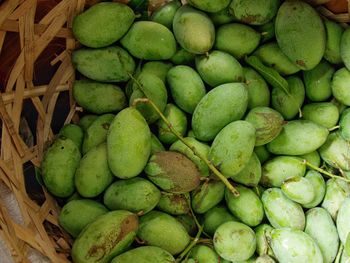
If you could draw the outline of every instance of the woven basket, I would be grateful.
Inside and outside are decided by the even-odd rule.
[[[77,47],[70,28],[75,15],[80,13],[85,7],[99,1],[71,0],[0,0],[0,81],[1,95],[0,99],[1,129],[0,192],[0,262],[70,262],[69,256],[72,240],[59,226],[57,220],[59,209],[56,200],[40,187],[34,191],[26,187],[29,177],[35,176],[34,167],[39,167],[45,147],[53,140],[55,132],[65,123],[78,121],[78,114],[81,109],[75,105],[71,95],[71,89],[75,74],[70,58],[71,51]],[[324,0],[307,1],[316,6],[322,15],[342,23],[346,23],[350,21],[348,13],[338,14],[333,13],[322,5],[330,1]],[[152,2],[151,9],[155,8],[165,0]]]

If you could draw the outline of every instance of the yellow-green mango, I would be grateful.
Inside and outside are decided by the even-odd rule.
[[[346,243],[347,238],[350,233],[349,216],[350,218],[350,197],[348,196],[342,203],[338,211],[338,213],[336,223],[340,241],[341,241],[344,246]]]
[[[303,177],[297,176],[295,177],[289,178],[284,181],[281,186],[281,189],[284,194],[290,199],[300,204],[305,204],[309,203],[314,200],[315,196],[315,188],[314,190],[313,185],[307,178]]]
[[[79,126],[83,129],[84,133],[87,129],[98,117],[97,115],[89,114],[88,115],[84,115],[84,116],[80,118],[79,122]]]
[[[303,70],[311,70],[320,62],[324,54],[326,43],[326,35],[324,26],[319,14],[314,8],[304,1],[284,1],[278,11],[275,24],[275,29],[277,42],[283,53],[298,67]]]
[[[111,262],[112,263],[128,263],[132,262],[143,263],[168,263],[175,262],[175,260],[173,256],[165,250],[161,248],[154,246],[144,246],[136,248],[135,248],[128,251],[114,258]]]
[[[251,53],[256,49],[260,42],[261,34],[250,27],[246,25],[237,23],[231,23],[229,24],[225,24],[221,26],[217,29],[215,43],[215,48],[221,51],[227,52],[233,56],[237,59],[240,59],[247,55]]]
[[[324,55],[324,58],[329,62],[333,64],[338,64],[342,63],[341,52],[340,53],[341,45],[341,38],[344,30],[339,23],[336,22],[331,20],[324,20],[324,23],[326,31],[326,47]]]
[[[315,67],[311,70],[305,71],[303,73],[303,80],[304,78],[306,96],[312,101],[326,101],[332,94],[331,85],[331,81],[333,74],[336,70],[327,62],[323,60]]]
[[[254,263],[276,263],[275,259],[274,258],[269,256],[270,255],[263,255],[261,256],[260,256],[256,258]]]
[[[240,21],[247,24],[256,25],[261,25],[266,23],[270,21],[276,14],[280,4],[280,0],[233,0],[230,5],[230,11],[233,16]]]
[[[192,53],[197,54],[203,54],[209,51],[212,47],[214,43],[215,39],[215,29],[213,24],[209,17],[203,12],[193,8],[188,5],[184,5],[178,9],[175,15],[173,22],[173,31],[176,39],[180,46],[186,50]]]
[[[239,173],[231,177],[232,180],[239,183],[249,187],[253,187],[257,186],[261,178],[262,171],[261,164],[257,155],[253,152],[248,163],[246,165]]]
[[[108,165],[107,156],[107,148],[106,143],[101,143],[101,144],[90,149],[83,157],[80,162],[75,174],[75,185],[79,194],[84,197],[89,198],[95,197],[102,193],[114,179],[113,175],[110,170]]]
[[[341,135],[345,140],[350,141],[350,108],[348,108],[342,112],[341,117],[339,123],[340,128],[339,129]]]
[[[132,244],[139,226],[138,217],[130,212],[123,210],[113,211],[100,216],[86,227],[83,230],[74,242],[72,249],[72,254],[73,262],[78,263],[108,263],[116,256],[124,251]]]
[[[209,236],[213,236],[217,228],[222,224],[229,221],[238,221],[228,210],[225,205],[217,205],[209,210],[204,214],[203,221],[203,229],[205,233],[211,235]]]
[[[82,199],[78,200],[73,200],[64,205],[59,215],[58,220],[60,225],[70,234],[75,238],[79,235],[82,230],[90,223],[96,220],[97,217],[107,213],[108,209],[101,204],[95,201],[87,199]]]
[[[243,71],[242,67],[238,61],[234,57],[227,53],[221,51],[215,50],[206,55],[197,56],[195,60],[196,64],[196,68],[202,79],[208,84],[213,87],[223,84],[227,83],[238,82],[242,82],[244,77],[243,76]]]
[[[83,48],[73,51],[72,56],[72,62],[75,67],[80,73],[89,78],[93,80],[104,82],[124,82],[128,80],[133,73],[135,69],[135,64],[134,60],[127,51],[117,46],[111,46],[103,48],[97,49],[93,49]]]
[[[274,154],[297,155],[301,155],[309,153],[316,150],[326,142],[329,133],[328,129],[315,123],[311,121],[305,120],[295,120],[287,123],[283,128],[282,132],[272,141],[266,145],[269,151]]]
[[[234,17],[230,14],[229,9],[229,7],[226,8],[220,11],[212,13],[209,13],[209,16],[212,21],[216,27],[217,26],[218,26],[229,23],[233,21],[234,21]]]
[[[329,129],[334,127],[338,123],[339,117],[339,111],[337,107],[337,106],[330,102],[320,102],[318,103],[310,103],[305,105],[302,109],[302,117],[303,119],[312,121]]]
[[[126,107],[126,97],[124,93],[121,88],[115,85],[103,83],[87,80],[76,80],[73,85],[73,96],[77,103],[85,109],[92,113],[97,114],[101,114],[118,111]]]
[[[190,198],[189,194],[179,194],[169,193],[163,192],[157,205],[157,208],[162,211],[169,214],[174,215],[179,215],[188,214],[190,210]]]
[[[137,176],[144,168],[147,163],[151,150],[151,133],[146,121],[140,113],[134,107],[129,107],[118,113],[112,122],[108,131],[107,138],[107,144],[108,162],[111,170],[116,177],[123,179],[131,178]]]
[[[317,152],[319,151],[314,151],[312,152],[304,155],[300,155],[299,157],[305,160],[313,165],[317,167],[320,167],[321,163],[321,158],[319,153]]]
[[[161,24],[151,21],[139,21],[134,23],[126,34],[121,40],[120,43],[135,57],[140,59],[153,60],[164,60],[169,59],[175,54],[176,50],[176,42],[173,33],[165,26]]]
[[[346,106],[350,106],[350,94],[349,90],[350,90],[349,86],[350,76],[350,72],[347,68],[343,67],[335,72],[332,79],[331,86],[333,96],[340,102]]]
[[[77,146],[80,151],[82,144],[84,136],[84,132],[82,128],[78,125],[74,124],[66,124],[61,128],[59,132],[59,136],[63,136],[72,140]]]
[[[223,262],[219,259],[221,259],[218,255],[213,248],[211,248],[208,246],[199,244],[193,247],[188,255],[188,258],[191,259],[195,259],[196,262],[201,263],[205,262],[208,263],[212,263]]]
[[[166,77],[168,72],[173,66],[171,63],[163,61],[150,61],[146,63],[143,66],[141,71],[142,73],[153,74],[158,77],[164,82],[166,81]]]
[[[151,134],[151,153],[152,155],[156,153],[161,151],[165,151],[165,149],[163,145],[156,136],[152,133]]]
[[[218,12],[222,10],[227,7],[230,3],[231,0],[219,0],[215,1],[207,0],[189,0],[188,3],[198,9],[207,12]]]
[[[124,4],[113,2],[114,3],[106,2],[98,3],[92,6],[88,9],[74,18],[72,28],[75,38],[81,43],[86,46],[94,48],[105,47],[119,40],[128,30],[132,24],[135,18],[135,14],[131,8]]]
[[[289,75],[297,73],[297,72],[301,70],[293,63],[290,60],[281,50],[276,42],[270,42],[259,47],[254,53],[254,55],[258,56],[262,61],[262,62],[268,66],[273,68],[277,71],[282,75]]]
[[[255,141],[255,129],[253,125],[248,122],[244,121],[234,121],[223,128],[218,134],[215,138],[213,142],[208,156],[210,161],[227,177],[231,177],[243,170],[245,166],[249,161],[254,149]]]
[[[195,59],[195,54],[191,53],[186,50],[182,48],[181,48],[177,50],[177,51],[174,55],[170,60],[170,61],[176,65],[187,65],[193,63],[193,62]]]
[[[314,199],[311,202],[301,205],[305,208],[311,208],[315,207],[321,203],[325,195],[326,191],[326,184],[324,179],[322,175],[318,172],[314,170],[310,170],[306,173],[305,177],[312,184],[314,191],[315,195]]]
[[[44,183],[49,192],[58,197],[68,197],[73,194],[75,189],[74,182],[74,175],[79,163],[81,156],[80,152],[78,148],[74,142],[70,138],[63,137],[55,140],[55,141],[48,149],[45,154],[41,165],[42,177]]]
[[[176,0],[165,4],[153,12],[151,19],[153,21],[161,24],[165,26],[171,30],[172,29],[173,21],[176,12],[181,6],[181,2],[177,0]]]
[[[274,228],[271,225],[267,224],[261,224],[254,229],[256,235],[257,245],[257,253],[259,256],[266,255],[274,256],[272,249],[269,244],[267,240],[271,238],[271,232]]]
[[[271,154],[266,148],[266,145],[261,145],[263,146],[258,146],[254,148],[254,152],[257,156],[258,157],[261,164],[265,163],[269,158],[270,160]]]
[[[103,114],[105,115],[98,116],[87,129],[85,132],[85,134],[82,147],[82,153],[84,154],[94,147],[106,141],[107,135],[110,125],[113,120],[115,116],[116,115],[110,114]]]
[[[130,211],[134,213],[147,213],[152,210],[156,206],[160,199],[161,194],[158,188],[153,184],[147,180],[142,178],[137,177],[132,179],[120,180],[115,182],[107,188],[104,194],[104,204],[111,210],[126,210]]]
[[[170,88],[171,94],[177,106],[186,112],[192,114],[200,100],[201,100],[206,93],[205,87],[203,82],[200,76],[195,70],[188,66],[183,65],[179,65],[174,67],[168,71],[167,77],[167,81]]]
[[[347,28],[343,33],[341,37],[340,48],[340,52],[341,58],[347,69],[350,70],[350,54],[349,50],[350,42],[350,30]]]
[[[156,246],[161,248],[167,251],[173,255],[177,254],[183,251],[187,246],[190,242],[190,237],[187,232],[183,225],[179,222],[173,217],[165,213],[156,211],[152,211],[145,215],[140,218],[140,224],[139,229],[137,235],[140,239],[144,241],[149,245]]]
[[[242,83],[227,83],[219,86],[213,89],[204,96],[198,104],[192,116],[192,128],[196,138],[203,141],[209,141],[214,139],[221,129],[231,122],[241,119],[244,115],[247,108],[248,100],[248,93],[246,85]]]

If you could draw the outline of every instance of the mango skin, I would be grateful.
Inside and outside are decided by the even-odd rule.
[[[72,28],[74,36],[79,42],[88,47],[97,48],[108,46],[117,41],[126,33],[132,24],[135,18],[135,14],[131,8],[124,4],[116,3],[99,3],[94,5],[84,12],[78,15],[74,19]]]
[[[284,125],[282,132],[272,141],[267,145],[268,150],[274,154],[297,155],[301,155],[309,153],[317,149],[324,144],[327,139],[329,133],[326,128],[310,121],[304,120],[294,120],[296,121],[291,121]]]
[[[194,259],[198,262],[217,263],[219,259],[220,261],[218,262],[221,262],[220,258],[213,248],[208,247],[210,246],[202,245],[197,245],[193,247],[190,252],[188,258],[193,259]]]
[[[176,194],[163,192],[157,205],[157,208],[162,211],[169,214],[174,215],[179,215],[188,214],[190,210],[190,198],[189,194]]]
[[[145,241],[148,245],[157,246],[165,250],[173,255],[177,254],[184,250],[190,241],[190,237],[181,223],[177,221],[174,217],[164,213],[156,211],[152,211],[145,215],[140,218],[140,226],[137,235],[140,239]]]
[[[146,63],[142,66],[141,74],[142,73],[153,74],[159,78],[164,82],[166,81],[166,77],[169,70],[173,67],[172,63],[164,61],[150,61]]]
[[[304,119],[312,121],[329,129],[333,127],[338,123],[339,115],[339,111],[337,107],[337,106],[330,102],[325,102],[321,103],[311,103],[306,105],[302,108],[302,112],[303,118]]]
[[[41,166],[42,174],[42,178],[45,185],[49,192],[58,197],[68,197],[73,194],[75,189],[74,182],[74,175],[79,163],[81,156],[79,149],[73,141],[67,138],[61,138],[55,139],[55,142],[49,147],[44,156]]]
[[[256,235],[257,243],[257,253],[259,256],[266,255],[274,256],[274,254],[268,242],[268,239],[271,238],[271,232],[274,228],[270,225],[268,224],[261,224],[254,229]]]
[[[213,13],[209,13],[209,16],[212,21],[216,27],[217,26],[218,26],[229,23],[234,21],[234,17],[230,14],[229,9],[227,6],[226,8],[220,11]]]
[[[124,179],[135,177],[143,170],[147,163],[151,150],[151,133],[146,121],[142,116],[135,108],[129,107],[118,113],[112,122],[108,131],[107,138],[107,143],[108,163],[113,174],[119,178]]]
[[[206,93],[205,87],[203,82],[199,75],[195,70],[188,66],[183,65],[179,65],[174,67],[168,71],[167,77],[167,81],[169,85],[172,96],[177,106],[186,112],[192,114],[200,100],[201,100]]]
[[[181,3],[177,0],[176,0],[168,3],[167,3],[156,10],[153,13],[151,17],[151,20],[158,23],[163,25],[167,27],[167,28],[171,30],[172,28],[173,20],[177,9],[181,7]]]
[[[176,65],[187,65],[192,64],[195,59],[195,54],[191,53],[186,50],[182,48],[181,48],[177,50],[177,51],[171,59],[170,59],[172,63],[173,63]]]
[[[203,223],[203,231],[211,236],[213,236],[217,228],[222,224],[229,221],[238,221],[228,210],[225,206],[221,205],[217,205],[209,210],[204,214]]]
[[[107,213],[108,209],[101,204],[95,201],[87,199],[81,199],[79,200],[73,200],[64,205],[59,215],[59,224],[70,234],[75,238],[79,235],[82,230],[90,223],[92,222],[99,216]]]
[[[198,104],[192,116],[192,127],[195,137],[203,141],[209,141],[214,139],[221,129],[231,122],[242,118],[247,108],[248,100],[248,94],[247,87],[242,83],[227,83],[219,86],[213,89],[204,96]]]
[[[134,60],[127,51],[120,47],[116,46],[110,46],[105,48],[95,49],[90,49],[84,48],[73,51],[72,56],[72,62],[75,67],[80,73],[89,78],[96,81],[105,82],[123,82],[127,81],[134,72],[135,68],[135,64]]]
[[[111,84],[107,84],[86,80],[76,80],[73,85],[73,94],[74,98],[80,106],[92,113],[97,114],[101,114],[118,111],[122,109],[126,106],[126,98],[124,92],[117,86]]]
[[[89,114],[88,115],[84,115],[84,116],[80,118],[78,125],[81,127],[84,132],[88,129],[87,128],[99,117],[97,115]]]
[[[257,156],[258,157],[261,164],[263,164],[268,160],[270,159],[271,155],[271,153],[267,150],[265,145],[261,145],[263,146],[258,146],[254,148],[254,152]]]
[[[277,14],[275,25],[275,29],[277,42],[283,53],[297,66],[303,70],[310,70],[316,66],[322,59],[325,50],[326,42],[326,37],[324,25],[318,13],[308,4],[302,1],[285,1],[280,7]]]
[[[282,192],[290,199],[300,204],[306,204],[312,202],[315,197],[315,191],[312,184],[311,183],[307,178],[296,176],[298,177],[293,177],[288,179],[284,181],[281,187]]]
[[[142,212],[145,214],[155,208],[160,199],[161,194],[158,188],[146,179],[136,177],[129,179],[116,181],[108,187],[104,194],[103,201],[106,206],[111,210],[127,210],[136,213]]]
[[[276,257],[280,263],[298,263],[303,262],[314,263],[318,263],[323,262],[323,257],[321,252],[315,241],[307,234],[299,230],[286,228],[282,229],[276,229],[272,231],[271,236],[271,245]]]
[[[326,40],[326,49],[324,54],[324,58],[329,62],[333,64],[340,64],[342,61],[341,54],[340,49],[341,51],[341,38],[344,30],[339,24],[334,21],[330,20],[324,20],[324,24],[325,26],[327,39]]]
[[[318,152],[319,151],[314,151],[312,152],[304,155],[298,156],[303,159],[304,159],[308,162],[317,167],[320,167],[321,163],[321,158]]]
[[[156,136],[152,133],[151,134],[151,153],[152,155],[158,152],[165,151],[165,149],[163,145]]]
[[[339,209],[336,222],[339,238],[343,245],[345,245],[348,238],[347,238],[350,232],[349,222],[350,210],[350,197],[348,196],[342,203]]]
[[[80,151],[81,149],[82,143],[83,141],[84,133],[83,129],[79,126],[75,124],[71,124],[71,123],[63,126],[59,132],[59,136],[63,136],[72,140],[77,146]]]
[[[323,256],[323,263],[332,263],[336,257],[338,250],[339,243],[339,239],[336,227],[329,213],[323,208],[318,207],[310,209],[306,213],[306,222],[305,233],[309,234],[316,242],[320,249]]]
[[[344,139],[349,141],[350,139],[350,109],[347,109],[342,112],[341,117],[339,123],[340,128],[339,130],[341,135]]]
[[[115,211],[109,212],[99,217],[85,228],[74,242],[72,249],[72,257],[74,262],[79,263],[93,263],[97,262],[102,263],[108,263],[116,256],[121,253],[130,246],[134,239],[139,225],[137,216],[136,215],[124,210]]]
[[[102,193],[114,179],[114,177],[109,168],[107,160],[107,148],[106,143],[102,143],[88,151],[82,158],[78,167],[75,174],[75,185],[79,194],[84,197],[89,198],[95,197]]]
[[[188,3],[193,6],[200,10],[207,12],[218,12],[222,10],[227,7],[230,3],[230,0],[225,0],[213,1],[215,2],[208,0],[189,0]]]
[[[350,76],[350,71],[346,68],[345,67],[338,70],[334,73],[333,78],[331,84],[332,93],[333,95],[338,101],[347,106],[350,106],[350,95],[349,90],[350,90],[349,86]]]
[[[268,188],[263,194],[261,199],[264,207],[265,213],[271,225],[275,228],[291,228],[300,230],[304,230],[305,224],[305,216],[302,207],[298,204],[291,200],[286,197],[280,189],[276,188]]]
[[[262,172],[261,164],[257,155],[253,152],[248,163],[246,165],[240,172],[232,177],[230,178],[234,181],[249,187],[253,187],[257,186],[261,178]]]
[[[340,48],[340,52],[341,58],[345,65],[348,70],[350,70],[350,54],[349,50],[350,40],[350,30],[348,29],[346,29],[343,33],[341,37]]]
[[[215,138],[213,142],[208,156],[210,161],[227,177],[231,177],[235,175],[244,169],[245,165],[249,162],[250,157],[253,152],[255,141],[255,128],[249,123],[245,121],[236,121],[229,124],[223,128]]]
[[[178,9],[175,15],[173,22],[173,31],[176,39],[180,46],[186,50],[192,53],[197,54],[203,54],[207,52],[211,49],[214,44],[215,38],[215,29],[213,24],[209,17],[203,12],[193,8],[188,5],[184,5]]]
[[[187,214],[182,214],[184,215],[179,215],[175,217],[176,220],[182,224],[185,228],[187,232],[190,236],[195,236],[197,232],[198,231],[197,226],[194,219],[191,215]]]
[[[133,249],[132,249],[114,258],[111,262],[112,263],[126,263],[130,262],[147,263],[159,262],[161,263],[170,262],[174,262],[175,260],[173,256],[165,250],[158,247],[152,246],[142,246],[144,247],[140,247]]]
[[[312,170],[310,170],[306,173],[305,178],[312,184],[314,191],[315,195],[314,199],[310,202],[306,204],[301,205],[305,208],[311,208],[315,207],[321,203],[325,195],[326,191],[326,184],[322,175],[316,171]]]

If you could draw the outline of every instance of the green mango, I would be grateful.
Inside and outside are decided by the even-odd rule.
[[[348,84],[350,80],[350,72],[347,68],[343,67],[335,72],[332,79],[331,86],[333,96],[340,102],[346,106],[350,106],[350,97],[349,88]]]
[[[338,236],[337,229],[329,213],[325,209],[318,207],[310,209],[306,213],[306,221],[305,232],[314,239],[320,249],[323,256],[323,263],[333,263],[337,255],[339,244],[339,240]]]
[[[188,214],[182,214],[184,215],[179,215],[175,217],[177,221],[181,223],[183,225],[190,236],[195,236],[197,233],[198,232],[196,223],[192,215]]]
[[[341,169],[346,171],[350,170],[350,146],[348,142],[341,135],[339,131],[331,133],[328,137],[325,143],[320,147],[319,152],[321,157],[323,161],[335,168]]]
[[[172,144],[169,149],[171,151],[175,151],[181,153],[195,163],[199,170],[201,175],[205,177],[209,176],[209,169],[206,163],[201,159],[187,146],[180,140],[178,140]],[[203,156],[207,157],[210,149],[210,146],[195,139],[195,138],[190,137],[186,137],[185,136],[184,141],[197,151],[199,153]]]
[[[143,170],[147,163],[151,150],[151,133],[146,121],[142,116],[135,108],[129,107],[118,113],[112,122],[108,131],[107,138],[107,144],[108,162],[111,170],[116,177],[123,179],[131,178],[136,176]]]
[[[187,232],[183,225],[179,222],[173,217],[167,214],[160,212],[156,211],[152,211],[145,215],[140,218],[140,224],[137,235],[141,240],[145,241],[148,245],[160,247],[168,252],[173,255],[177,254],[183,251],[187,246],[190,242],[190,237]]]
[[[281,187],[282,183],[286,180],[290,178],[297,177],[303,177],[305,173],[306,169],[306,165],[302,163],[302,159],[298,157],[288,156],[277,156],[268,161],[263,164],[262,169],[262,174],[260,184],[266,187]]]
[[[169,70],[167,77],[167,81],[169,85],[172,96],[177,106],[186,112],[192,114],[200,100],[202,99],[206,92],[204,84],[198,73],[195,70],[188,66],[180,65],[181,66],[176,66]]]
[[[267,255],[261,255],[263,256],[258,256],[260,257],[256,258],[255,263],[275,263],[276,261],[271,257]]]
[[[265,145],[261,145],[263,146],[258,146],[254,148],[254,152],[257,156],[258,157],[261,164],[264,164],[269,158],[270,160],[271,154],[268,150],[267,150]]]
[[[209,210],[204,214],[203,221],[203,229],[205,233],[211,236],[213,236],[217,228],[224,223],[230,221],[239,221],[227,210],[226,206],[221,205],[217,205]]]
[[[213,47],[215,39],[215,30],[214,25],[208,16],[208,15],[203,12],[193,8],[188,5],[184,5],[178,9],[175,15],[173,22],[173,31],[176,39],[180,46],[186,50],[191,53],[198,54],[204,54],[210,50]]]
[[[169,103],[170,104],[167,104],[164,111],[164,115],[170,123],[172,127],[173,128],[182,136],[186,135],[187,125],[187,118],[185,113],[180,109],[173,104]],[[161,119],[157,121],[158,131],[158,137],[160,141],[167,144],[171,144],[177,141],[178,137],[172,133],[172,132],[168,126],[164,121],[165,120]]]
[[[314,190],[313,185],[307,178],[303,177],[296,176],[296,177],[289,178],[285,180],[282,184],[281,189],[284,194],[290,199],[300,204],[307,204],[314,200],[314,199],[316,195]]]
[[[247,87],[242,83],[227,83],[219,86],[213,89],[204,96],[198,104],[192,116],[192,127],[195,137],[203,141],[208,141],[213,140],[222,129],[231,122],[241,119],[246,111],[248,102],[248,94]]]
[[[345,245],[347,238],[350,232],[349,220],[350,216],[350,195],[348,195],[348,196],[342,203],[338,211],[337,219],[336,220],[337,230],[339,235],[339,239],[340,239],[343,245]]]
[[[315,123],[311,121],[305,120],[295,120],[287,123],[283,128],[282,132],[272,141],[267,145],[268,150],[274,154],[301,155],[309,153],[316,150],[326,142],[329,132],[326,128]]]
[[[275,228],[291,228],[300,230],[304,230],[305,224],[305,216],[303,210],[301,206],[295,202],[287,198],[280,189],[276,188],[268,188],[263,194],[261,199],[264,207],[265,213],[271,225]],[[273,249],[274,253],[277,252]]]
[[[110,46],[105,48],[93,49],[83,48],[73,51],[72,56],[72,62],[75,67],[80,73],[89,78],[96,81],[107,82],[123,82],[127,81],[134,72],[135,68],[135,64],[134,60],[127,51],[120,47],[116,46]]]
[[[200,245],[200,244],[193,247],[188,255],[188,258],[191,258],[196,260],[196,262],[201,263],[217,263],[220,257],[218,255],[213,249],[205,245]]]
[[[79,163],[81,156],[80,152],[78,148],[74,142],[71,139],[64,137],[55,140],[45,153],[43,159],[41,166],[42,178],[45,185],[48,191],[54,195],[58,197],[68,197],[73,194],[75,189],[74,182],[74,175]]]
[[[218,134],[215,138],[210,149],[208,157],[212,164],[218,167],[221,172],[227,177],[231,177],[239,173],[245,166],[249,161],[254,149],[255,141],[255,129],[252,124],[245,121],[234,121],[223,128]]]
[[[248,114],[246,115],[245,120],[251,123],[255,127],[256,131],[256,139],[255,146],[259,146],[264,145],[270,142],[277,137],[282,130],[282,125],[284,124],[284,120],[281,114],[275,110],[268,107],[255,107],[254,109],[250,110]]]
[[[234,21],[234,17],[230,14],[229,9],[229,7],[227,7],[220,11],[212,13],[209,13],[209,16],[212,21],[216,27],[217,26],[218,26],[229,23],[233,21]]]
[[[337,106],[330,102],[322,102],[318,103],[314,103],[306,104],[302,109],[302,113],[303,119],[309,120],[312,121],[329,129],[333,127],[338,123],[339,117],[339,111],[337,107]]]
[[[271,234],[271,245],[277,259],[281,263],[298,263],[303,262],[314,263],[318,263],[323,262],[323,257],[321,252],[318,246],[314,240],[307,234],[299,230],[285,228],[273,230]]]
[[[142,73],[153,74],[159,78],[164,82],[166,81],[166,77],[168,72],[173,66],[171,63],[162,61],[150,61],[146,63],[143,66],[141,71]]]
[[[268,242],[269,239],[271,239],[271,232],[274,228],[268,224],[261,224],[254,229],[256,235],[257,245],[257,249],[256,251],[259,256],[267,255],[274,256],[274,254]]]
[[[128,30],[132,24],[135,18],[135,14],[131,8],[124,4],[114,2],[112,3],[104,2],[102,3],[98,3],[94,5],[74,18],[72,28],[75,38],[84,45],[89,47],[96,48],[108,46],[119,40]]]
[[[321,203],[325,195],[326,191],[326,184],[322,175],[318,172],[313,170],[308,170],[305,176],[305,178],[312,184],[314,191],[315,195],[314,199],[311,202],[301,205],[305,208],[311,208],[315,207]]]
[[[237,23],[232,23],[228,24],[224,24],[217,29],[215,43],[215,48],[221,51],[227,52],[233,56],[237,59],[240,59],[247,55],[251,54],[255,50],[259,44],[261,36],[259,33],[252,28],[246,25]]]
[[[101,204],[95,201],[87,199],[81,199],[79,200],[73,200],[64,205],[59,215],[58,220],[59,224],[70,234],[75,238],[76,238],[85,227],[92,222],[95,221],[98,216],[108,213],[108,209]]]
[[[179,194],[169,193],[163,192],[157,205],[157,208],[162,211],[169,214],[173,215],[177,215],[188,214],[190,210],[190,198],[189,194]]]
[[[74,124],[65,124],[60,130],[58,136],[61,137],[63,137],[62,136],[70,139],[75,143],[79,150],[81,149],[82,144],[84,136],[84,132],[82,128],[78,125]]]
[[[244,224],[238,222],[230,221],[232,222],[227,222],[219,226],[215,232],[213,242],[215,250],[223,259],[231,261],[243,261],[248,259],[254,254],[256,247],[256,239],[254,231],[249,227]]]
[[[159,152],[151,156],[144,170],[150,180],[164,191],[174,193],[187,193],[193,190],[199,186],[200,182],[200,174],[198,169],[194,163],[184,155],[176,152],[168,151],[162,151],[164,152]]]
[[[250,67],[244,67],[243,70],[244,77],[246,85],[248,89],[248,109],[252,109],[256,107],[268,107],[270,103],[270,91],[266,82],[262,76]]]
[[[107,147],[106,143],[101,143],[101,144],[91,149],[83,156],[75,173],[75,185],[78,192],[81,196],[88,198],[92,198],[97,196],[103,192],[110,184],[113,181],[114,177],[109,168],[107,158]]]
[[[350,141],[350,108],[347,108],[346,110],[342,112],[341,117],[339,123],[340,128],[339,129],[341,135],[345,140]]]
[[[191,53],[186,50],[182,48],[181,48],[177,50],[177,51],[170,60],[172,60],[170,61],[176,65],[186,65],[191,64],[194,62],[195,58],[195,54]]]
[[[257,26],[257,28],[256,28],[261,34],[261,42],[264,43],[275,38],[275,19],[272,19],[272,20],[262,25]]]
[[[199,56],[196,56],[195,62],[196,64],[196,68],[202,79],[208,84],[213,87],[215,87],[222,84],[236,82],[242,82],[244,79],[242,66],[240,64],[234,57],[227,53],[222,51],[214,50],[208,54]]]
[[[164,147],[157,137],[152,133],[151,134],[151,155],[152,155],[158,152],[165,151],[165,148]]]
[[[132,179],[120,180],[115,182],[107,188],[104,194],[103,201],[106,206],[111,210],[127,210],[134,213],[141,213],[145,214],[154,209],[158,203],[161,197],[161,194],[158,188],[153,184],[147,180],[142,178],[137,177]]]
[[[225,198],[227,206],[231,213],[236,217],[243,223],[249,226],[254,227],[260,224],[264,217],[264,212],[263,205],[257,194],[252,190],[244,186],[239,185],[235,185],[235,187],[240,194],[238,197],[234,196],[226,187],[225,194]]]
[[[277,71],[282,75],[289,75],[297,73],[297,72],[301,70],[283,53],[276,42],[270,42],[259,47],[254,53],[257,57],[259,57],[264,64],[275,69]]]
[[[119,111],[125,107],[126,107],[126,97],[123,91],[118,86],[110,84],[102,83],[97,82],[89,80],[75,80],[73,86],[73,94],[74,98],[79,105],[90,112],[97,114],[102,114],[106,113]]]
[[[176,50],[176,43],[175,38],[172,32],[165,26],[161,24],[151,21],[139,21],[134,23],[124,37],[120,41],[123,47],[129,51],[133,56],[140,59],[153,60],[164,60],[169,59],[175,54]]]
[[[93,121],[91,125],[86,129],[82,147],[82,153],[85,154],[91,149],[106,141],[107,135],[110,125],[113,120],[115,116],[116,115],[110,114],[103,114],[105,115],[98,116],[95,121]]]
[[[155,75],[145,72],[147,73],[142,73],[138,76],[137,80],[138,82],[133,84],[133,91],[130,97],[129,102],[129,106],[133,106],[136,100],[145,97],[153,101],[162,113],[166,106],[168,97],[166,88],[164,82],[160,78]],[[135,107],[143,116],[150,125],[159,119],[159,115],[155,109],[149,104],[145,103],[138,103]],[[142,91],[140,88],[141,85]]]
[[[324,24],[326,31],[326,47],[324,55],[324,58],[329,62],[333,64],[338,64],[342,63],[341,52],[340,53],[341,45],[341,38],[344,30],[340,25],[340,24],[334,21],[330,20],[324,20]]]
[[[305,90],[307,98],[313,101],[326,101],[332,94],[331,85],[331,81],[333,74],[336,70],[327,62],[323,60],[315,67],[311,70],[303,71],[303,77],[305,85]]]
[[[116,256],[120,254],[132,244],[139,226],[138,219],[136,215],[124,210],[117,211],[112,211],[100,216],[94,221],[85,227],[73,244],[72,253],[73,262],[78,263],[92,263],[96,262],[103,263],[108,263]]]
[[[348,234],[344,248],[344,254],[348,255],[346,256],[350,255],[350,234]]]
[[[128,263],[132,262],[143,263],[152,263],[156,262],[161,263],[175,262],[175,260],[173,256],[165,250],[161,248],[154,246],[145,246],[141,247],[135,248],[123,253],[116,257],[110,262],[113,263]]]
[[[72,195],[65,200],[66,202],[67,203],[74,200],[78,200],[83,199],[79,194],[78,192],[74,192]]]
[[[276,87],[273,88],[271,94],[271,101],[272,107],[276,110],[281,113],[285,120],[289,120],[294,119],[299,112],[301,107],[303,104],[305,97],[305,90],[303,82],[300,78],[295,76],[292,76],[287,78],[289,93],[286,93],[283,89]]]
[[[275,30],[277,42],[283,53],[297,66],[303,70],[311,70],[320,62],[324,54],[326,43],[326,35],[324,26],[319,14],[314,8],[305,2],[301,1],[284,1],[278,11],[275,24]]]
[[[97,115],[87,114],[89,115],[84,115],[84,116],[80,118],[78,126],[79,125],[81,127],[84,132],[86,132],[87,128],[99,117]]]
[[[216,1],[206,0],[189,0],[188,3],[198,9],[207,12],[218,12],[224,9],[229,5],[231,0],[220,0]]]
[[[348,253],[345,251],[344,251],[341,256],[341,258],[340,263],[350,263],[350,253]]]
[[[249,187],[253,187],[257,186],[261,178],[262,172],[261,164],[257,155],[253,152],[248,162],[244,168],[237,174],[231,177],[232,180],[239,183]]]
[[[280,4],[280,0],[233,0],[230,5],[230,11],[233,16],[240,21],[247,24],[256,25],[261,25],[266,23],[270,21],[276,14],[278,10]]]
[[[154,11],[151,17],[151,20],[165,26],[169,29],[171,30],[172,29],[173,21],[176,11],[181,7],[181,2],[177,0],[176,0],[165,4]]]
[[[301,158],[305,160],[313,165],[317,167],[320,167],[321,163],[321,158],[318,152],[319,151],[314,151],[312,152],[304,155],[298,156]]]
[[[349,29],[345,29],[341,37],[340,46],[340,52],[341,58],[347,69],[350,70],[350,54],[349,50],[350,40],[350,31]]]
[[[333,220],[336,220],[338,213],[339,210],[342,204],[345,200],[346,198],[350,196],[350,185],[346,182],[342,180],[334,178],[332,178],[327,181],[326,186],[326,193],[325,195],[321,206],[327,210],[330,214],[332,216]]]
[[[210,209],[214,207],[223,200],[224,196],[225,186],[223,182],[214,180],[209,180],[211,181],[205,181],[197,188],[191,193],[191,203],[193,211],[198,214],[202,214],[207,212]]]

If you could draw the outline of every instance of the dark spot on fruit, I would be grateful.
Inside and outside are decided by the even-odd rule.
[[[296,63],[301,66],[304,67],[305,67],[305,62],[302,60],[296,60]]]

